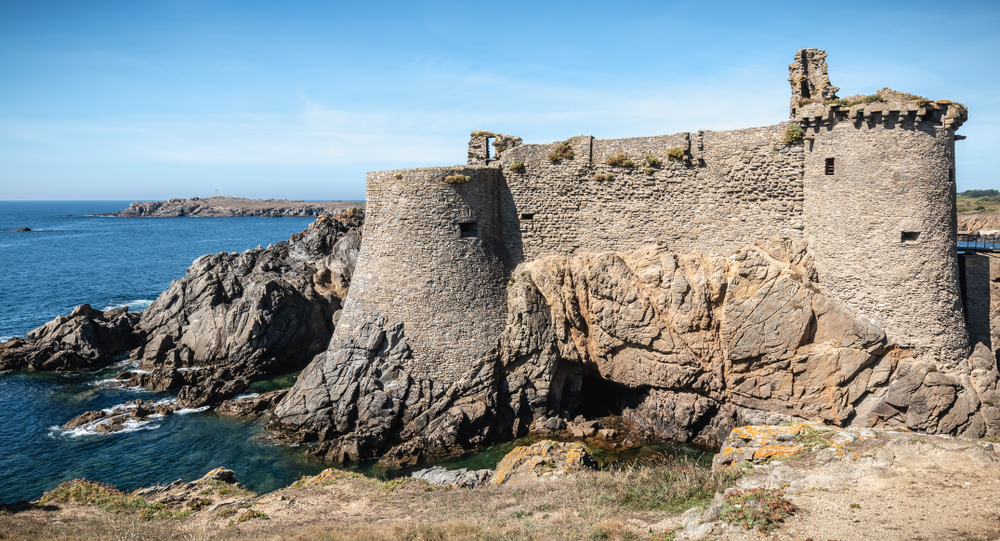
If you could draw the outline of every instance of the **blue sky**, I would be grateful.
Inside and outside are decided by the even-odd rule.
[[[260,198],[319,199],[363,199],[365,171],[463,163],[469,131],[482,128],[519,136],[529,143],[551,142],[582,133],[607,138],[771,125],[788,118],[788,66],[797,48],[814,47],[827,50],[831,79],[843,96],[873,92],[885,86],[931,98],[956,100],[970,107],[970,121],[958,132],[969,137],[958,144],[958,189],[999,188],[997,162],[1000,145],[1000,2],[921,2],[850,4],[826,10],[801,2],[424,2],[86,1],[0,1],[0,199],[111,199],[150,200],[218,194]]]

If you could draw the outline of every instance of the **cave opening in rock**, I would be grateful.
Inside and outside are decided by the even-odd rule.
[[[592,372],[583,375],[579,392],[576,398],[576,406],[571,412],[571,418],[580,415],[588,419],[595,419],[611,415],[619,417],[627,407],[636,405],[641,400],[638,395],[642,392],[604,378],[598,373]]]

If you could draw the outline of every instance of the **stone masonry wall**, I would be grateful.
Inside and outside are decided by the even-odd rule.
[[[508,193],[504,194],[501,211],[508,250],[515,264],[549,254],[567,254],[579,251],[628,251],[647,243],[658,243],[678,252],[701,252],[718,256],[772,235],[801,238],[803,201],[802,173],[803,155],[801,145],[786,146],[781,142],[786,125],[739,130],[598,141],[587,135],[568,139],[574,157],[553,163],[546,158],[556,145],[523,145],[507,150],[499,160]],[[633,163],[632,167],[608,165],[607,158],[624,153]],[[667,150],[682,149],[683,159],[670,159]],[[647,165],[646,155],[659,159],[659,165]],[[521,172],[510,168],[516,161],[525,166]]]
[[[367,179],[367,213],[362,247],[346,304],[335,331],[334,344],[342,337],[356,335],[356,328],[372,318],[382,315],[391,324],[402,322],[404,335],[413,352],[412,364],[406,367],[409,375],[452,383],[494,349],[505,323],[507,272],[505,268],[499,216],[499,174],[494,167],[461,166],[368,173]],[[462,237],[459,223],[476,223],[477,237]],[[446,183],[443,178],[455,174],[471,176],[471,181],[458,184]]]
[[[954,127],[959,109],[944,105],[935,110],[899,103],[876,103],[843,110],[818,104],[808,105],[798,114],[806,126],[804,230],[822,282],[835,294],[864,313],[888,333],[890,340],[936,357],[944,368],[952,368],[969,354],[969,346],[961,303],[955,247]],[[827,174],[828,159],[832,159],[833,174]]]

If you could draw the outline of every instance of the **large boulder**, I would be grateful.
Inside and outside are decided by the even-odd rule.
[[[135,328],[141,316],[129,312],[127,307],[104,311],[93,309],[88,303],[77,307],[67,316],[60,316],[27,334],[27,340],[17,337],[0,344],[0,369],[71,370],[108,366],[136,345],[139,339]]]

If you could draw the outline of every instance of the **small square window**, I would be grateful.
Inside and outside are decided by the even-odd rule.
[[[461,238],[474,238],[478,237],[478,227],[476,222],[467,222],[459,224]]]
[[[901,242],[912,242],[918,240],[920,232],[907,232],[905,231],[901,233]]]
[[[834,175],[835,171],[834,158],[826,158],[825,163],[825,175]]]

